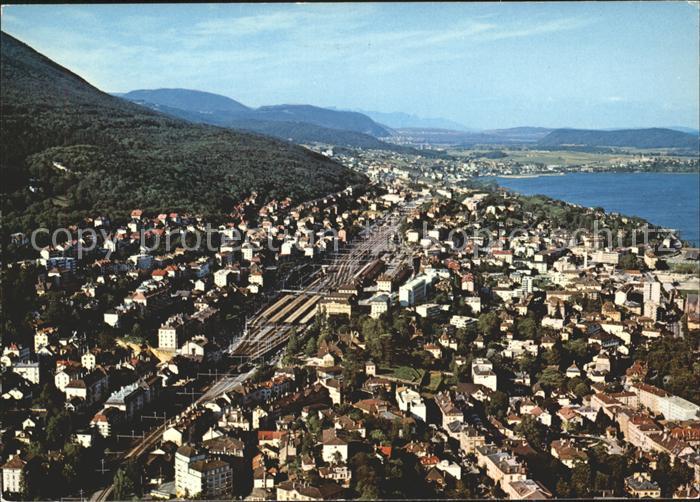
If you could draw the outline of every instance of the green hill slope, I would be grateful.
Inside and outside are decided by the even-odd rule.
[[[82,79],[7,34],[1,33],[1,60],[0,131],[4,142],[0,160],[3,172],[3,232],[72,223],[86,214],[106,213],[118,216],[135,207],[156,211],[164,209],[213,213],[229,210],[236,200],[254,190],[271,197],[290,195],[298,200],[317,196],[366,180],[361,176],[324,157],[297,146],[265,137],[182,121],[154,112],[99,91]]]
[[[570,145],[597,147],[624,147],[647,148],[673,148],[698,149],[698,137],[690,134],[674,130],[661,128],[649,128],[647,129],[630,129],[609,131],[595,130],[565,129],[558,129],[551,132],[537,143],[541,146],[572,146]]]

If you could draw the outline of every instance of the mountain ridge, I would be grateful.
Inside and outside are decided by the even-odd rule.
[[[289,104],[267,105],[256,108],[247,107],[241,103],[226,96],[192,89],[143,89],[120,93],[119,97],[132,101],[168,106],[190,112],[212,112],[221,115],[225,113],[231,115],[226,117],[219,117],[218,120],[265,120],[285,122],[303,122],[322,127],[368,134],[377,138],[391,135],[391,131],[377,123],[367,116],[357,112],[334,110],[306,104]],[[217,109],[211,106],[204,109],[199,105],[204,98],[213,99],[214,95],[222,105]],[[225,106],[226,103],[234,103],[239,106],[233,108]]]
[[[663,128],[619,129],[610,131],[585,129],[562,128],[553,130],[546,136],[538,141],[538,145],[547,147],[564,146],[613,147],[662,148],[698,149],[698,136],[671,129]]]
[[[235,202],[254,191],[268,198],[288,196],[302,200],[324,195],[353,184],[366,182],[366,178],[321,155],[298,146],[271,138],[208,125],[194,124],[159,113],[103,92],[78,75],[63,67],[5,32],[1,32],[1,70],[0,131],[6,146],[1,153],[3,169],[3,233],[75,223],[85,216],[98,214],[125,215],[136,206],[153,212],[167,209],[213,214],[229,211]],[[67,171],[55,169],[55,161],[67,167]]]

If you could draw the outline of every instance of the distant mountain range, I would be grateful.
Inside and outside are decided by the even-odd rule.
[[[0,132],[4,147],[0,153],[0,162],[3,168],[2,198],[3,232],[26,231],[34,228],[73,224],[88,215],[104,214],[120,216],[137,207],[147,211],[194,211],[206,214],[219,214],[231,210],[234,204],[255,190],[267,197],[291,196],[299,201],[327,194],[354,184],[367,182],[365,177],[321,155],[295,145],[267,137],[179,120],[102,92],[77,75],[47,58],[13,37],[1,32]],[[200,108],[236,107],[234,103],[219,100],[215,95],[198,95]],[[170,103],[177,104],[177,95],[170,95]]]
[[[156,110],[191,121],[256,132],[299,143],[328,143],[340,146],[393,149],[394,146],[382,142],[378,138],[391,136],[392,131],[360,113],[327,109],[308,105],[278,105],[250,108],[228,97],[201,91],[182,89],[156,89],[131,91],[117,96]]]
[[[438,117],[430,118],[426,118],[402,112],[390,112],[392,113],[373,111],[369,111],[361,109],[352,110],[354,111],[365,114],[377,122],[393,129],[402,128],[422,128],[445,129],[469,132],[477,132],[476,130],[468,127],[458,122],[448,119]]]
[[[517,145],[548,148],[562,147],[571,148],[593,148],[616,147],[645,148],[664,148],[690,150],[697,150],[699,143],[698,135],[669,128],[626,129],[614,130],[552,129],[537,127],[517,127],[513,128],[489,130],[478,132],[469,132],[446,129],[422,128],[403,128],[395,129],[395,134],[408,144],[422,144],[471,147],[479,145]]]
[[[412,153],[411,145],[424,145],[472,147],[479,145],[528,145],[549,148],[558,147],[577,148],[625,147],[648,148],[671,148],[690,149],[697,148],[697,135],[692,129],[670,128],[599,130],[570,129],[566,128],[518,127],[478,131],[469,129],[461,124],[444,118],[423,118],[404,113],[387,113],[371,111],[352,111],[308,105],[277,105],[252,108],[225,96],[196,90],[180,89],[134,90],[118,96],[161,112],[191,121],[255,132],[302,144],[321,143],[368,149],[381,149]]]
[[[675,130],[664,128],[649,128],[647,129],[626,129],[609,131],[574,129],[556,129],[538,141],[538,145],[550,147],[565,146],[613,147],[655,148],[665,148],[698,149],[698,136]]]
[[[533,127],[518,127],[514,128],[490,130],[478,132],[470,132],[447,129],[429,128],[403,128],[394,130],[396,135],[413,143],[422,144],[457,146],[463,146],[467,147],[485,144],[497,144],[501,145],[516,144],[533,144],[546,136],[552,129]]]

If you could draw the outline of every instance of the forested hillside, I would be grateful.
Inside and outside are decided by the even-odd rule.
[[[662,128],[649,128],[647,129],[630,129],[609,131],[595,130],[565,129],[557,129],[551,132],[539,141],[538,145],[550,147],[573,145],[596,147],[624,147],[647,148],[674,148],[693,149],[698,150],[698,136],[679,131]]]
[[[209,126],[193,124],[157,113],[102,92],[68,70],[55,63],[9,35],[2,32],[0,129],[5,147],[0,157],[3,179],[3,232],[72,223],[81,216],[98,213],[119,215],[135,207],[153,211],[165,209],[211,213],[225,211],[238,199],[254,190],[272,197],[287,195],[300,199],[315,197],[364,180],[361,176],[324,157],[297,146],[260,136]]]

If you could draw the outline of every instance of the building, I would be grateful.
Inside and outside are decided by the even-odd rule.
[[[123,412],[126,418],[130,420],[147,404],[154,398],[155,388],[143,381],[139,381],[123,387],[110,395],[105,404],[105,408],[109,407],[113,407]]]
[[[386,294],[377,294],[368,300],[370,307],[370,317],[374,318],[378,318],[383,314],[388,311],[390,301],[389,300],[389,296]]]
[[[326,481],[314,486],[303,483],[292,481],[286,481],[279,484],[276,488],[276,500],[283,501],[303,501],[326,500],[336,500],[341,498],[344,490],[341,486],[334,482],[330,481]]]
[[[2,467],[2,492],[13,494],[19,494],[23,492],[24,476],[26,463],[18,453],[11,457]]]
[[[625,479],[625,490],[634,497],[639,498],[661,498],[661,490],[659,486],[656,482],[652,481],[649,474],[637,472]]]
[[[424,422],[427,422],[427,410],[426,405],[419,393],[407,387],[399,386],[396,389],[395,396],[400,410],[407,412],[412,416]]]
[[[488,359],[482,358],[477,358],[472,363],[471,373],[473,383],[482,385],[494,391],[497,390],[497,376],[493,371],[493,364]]]
[[[492,445],[485,445],[476,448],[477,465],[486,471],[487,476],[497,485],[501,487],[505,492],[505,487],[510,484],[517,481],[524,481],[526,478],[526,471],[525,466],[518,461],[513,455]]]
[[[349,443],[337,435],[337,431],[334,427],[333,429],[327,429],[323,431],[322,450],[322,457],[324,461],[330,464],[347,461],[349,454]]]
[[[650,410],[652,413],[664,415],[664,418],[668,420],[690,420],[697,419],[700,415],[700,406],[677,396],[671,394],[659,388],[647,384],[639,383],[631,386],[630,390],[638,396],[640,405]]]
[[[442,419],[442,423],[441,424],[442,428],[447,430],[449,425],[454,422],[462,422],[464,419],[464,414],[454,403],[449,394],[444,392],[439,392],[434,399],[440,411]]]
[[[86,370],[91,371],[96,368],[97,364],[97,359],[94,353],[90,351],[86,351],[81,357],[81,364]]]
[[[162,350],[173,351],[173,352],[177,351],[181,344],[184,336],[185,320],[181,314],[170,317],[158,330],[158,348]]]
[[[441,306],[437,304],[431,303],[426,303],[416,307],[416,313],[420,316],[424,318],[431,318],[429,319],[435,318],[439,316],[441,312]]]
[[[391,293],[393,281],[391,276],[386,274],[381,274],[377,280],[377,291],[384,293]]]
[[[188,498],[201,496],[208,498],[223,498],[231,495],[233,486],[233,473],[230,465],[224,461],[209,459],[206,453],[186,444],[177,449],[175,456],[175,484],[176,496]]]
[[[650,301],[658,305],[661,303],[661,282],[648,280],[643,283],[642,289],[643,293],[643,301],[646,302]]]
[[[39,362],[28,362],[30,361],[22,362],[23,361],[15,363],[12,367],[13,372],[18,374],[27,380],[34,384],[40,384],[40,366]]]
[[[67,400],[69,401],[74,398],[78,398],[82,400],[88,405],[101,401],[106,396],[108,389],[109,379],[107,374],[100,367],[81,378],[71,380],[64,390]]]
[[[112,407],[107,407],[95,414],[90,423],[91,426],[96,428],[100,435],[105,438],[112,436],[115,431],[115,426],[123,420],[124,415],[119,409]]]
[[[427,290],[426,278],[423,276],[418,276],[399,287],[399,304],[404,307],[412,306],[424,300],[426,296]]]
[[[355,295],[348,293],[334,293],[324,296],[319,302],[319,310],[325,313],[326,316],[337,315],[342,315],[350,317],[352,313],[352,306],[355,299]]]
[[[484,445],[486,440],[484,433],[479,431],[472,425],[459,422],[452,422],[448,428],[448,434],[459,441],[460,450],[467,454],[474,454],[477,448]]]
[[[543,485],[538,482],[531,479],[523,479],[525,480],[514,481],[504,485],[503,489],[510,499],[519,500],[542,500],[552,498],[552,493],[547,490]]]

